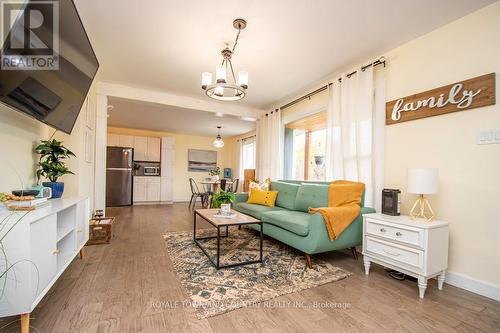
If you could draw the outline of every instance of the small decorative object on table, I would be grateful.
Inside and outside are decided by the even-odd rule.
[[[52,138],[52,140],[42,140],[40,145],[35,148],[35,152],[40,155],[39,163],[38,164],[39,168],[36,172],[38,180],[42,176],[48,179],[50,182],[43,182],[42,185],[51,188],[52,198],[59,198],[62,196],[64,189],[64,183],[57,181],[59,177],[68,174],[73,174],[64,163],[64,160],[72,156],[76,157],[75,154],[61,144],[63,143]]]
[[[383,189],[382,194],[382,214],[390,215],[395,216],[400,216],[401,191],[398,189]]]
[[[228,179],[231,178],[232,174],[232,172],[231,168],[224,168],[223,177]]]
[[[113,236],[113,231],[112,227],[115,221],[115,217],[109,217],[99,218],[95,217],[90,220],[89,240],[86,245],[109,244]]]
[[[236,212],[228,211],[230,212],[223,212],[220,210],[218,210],[213,216],[213,217],[218,218],[234,219],[237,215]]]
[[[104,217],[104,211],[100,209],[96,210],[93,213],[93,217],[96,218],[100,218]]]
[[[3,194],[1,200],[5,202],[5,206],[10,210],[17,211],[27,211],[34,210],[39,207],[47,204],[47,198],[35,198],[35,196],[29,195],[31,196],[24,195],[26,196],[19,196],[12,194]],[[17,191],[12,191],[17,193]]]
[[[415,202],[410,212],[411,219],[422,218],[430,222],[435,216],[435,215],[428,200],[424,198],[424,194],[436,194],[438,191],[438,169],[432,168],[419,168],[415,169],[409,169],[407,176],[407,189],[408,193],[419,194],[419,198]],[[428,215],[426,212],[428,209]]]
[[[219,180],[219,176],[221,172],[220,168],[218,166],[213,169],[209,171],[209,175],[211,176],[212,180],[213,181],[215,182]]]

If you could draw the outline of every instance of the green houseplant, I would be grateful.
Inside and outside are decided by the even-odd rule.
[[[42,140],[40,145],[35,148],[36,153],[40,155],[38,166],[39,167],[36,173],[39,182],[41,177],[42,176],[50,181],[41,184],[52,189],[52,198],[59,198],[62,196],[64,189],[64,183],[57,180],[62,176],[68,174],[73,174],[65,164],[64,160],[69,158],[72,156],[76,157],[74,153],[62,145],[62,142],[55,139],[49,140]]]
[[[213,207],[216,208],[220,208],[222,213],[229,213],[231,209],[231,203],[235,201],[235,194],[231,192],[226,192],[221,190],[220,192],[216,193],[213,194],[212,203]]]

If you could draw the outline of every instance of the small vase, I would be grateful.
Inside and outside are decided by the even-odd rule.
[[[227,204],[221,204],[220,210],[222,214],[230,214],[231,210],[231,204],[229,203],[225,203]]]
[[[212,177],[212,181],[215,182],[217,182],[219,179],[219,175],[213,175]]]
[[[64,183],[62,182],[43,182],[42,184],[43,186],[51,188],[52,193],[52,197],[50,198],[60,198],[62,195],[64,191]]]

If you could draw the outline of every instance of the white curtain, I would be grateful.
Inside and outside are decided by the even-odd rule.
[[[281,111],[279,110],[270,112],[257,120],[256,129],[256,177],[261,182],[268,178],[274,180],[281,179],[283,174],[283,150],[284,128],[281,119]]]
[[[384,159],[380,157],[379,147],[381,141],[379,112],[375,102],[374,95],[375,91],[373,65],[364,70],[357,68],[355,73],[349,77],[345,75],[340,80],[335,80],[329,89],[329,102],[327,110],[327,142],[326,173],[327,179],[332,180],[342,179],[362,182],[366,184],[365,205],[378,208],[380,200],[375,198],[381,196],[381,180],[377,177],[377,189],[374,182],[375,175],[379,176],[381,168],[379,164]],[[374,132],[378,138],[375,139]],[[377,153],[376,158],[373,153]]]
[[[233,177],[234,178],[243,179],[243,147],[244,139],[239,139],[241,140],[237,140],[236,144],[235,155],[235,162],[236,160],[235,167]]]

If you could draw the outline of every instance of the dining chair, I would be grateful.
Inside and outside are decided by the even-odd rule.
[[[237,178],[232,181],[231,190],[231,192],[236,193],[237,193],[238,188],[239,184],[239,179]]]
[[[190,209],[192,204],[194,209],[194,206],[195,208],[197,198],[199,197],[201,199],[201,203],[204,208],[205,204],[205,203],[208,198],[208,197],[207,193],[201,192],[200,191],[196,182],[193,178],[189,178],[190,186],[192,194],[191,197],[188,207]]]
[[[226,190],[227,180],[228,179],[223,179],[225,178],[221,179],[220,180],[220,188],[223,192],[224,191]]]

